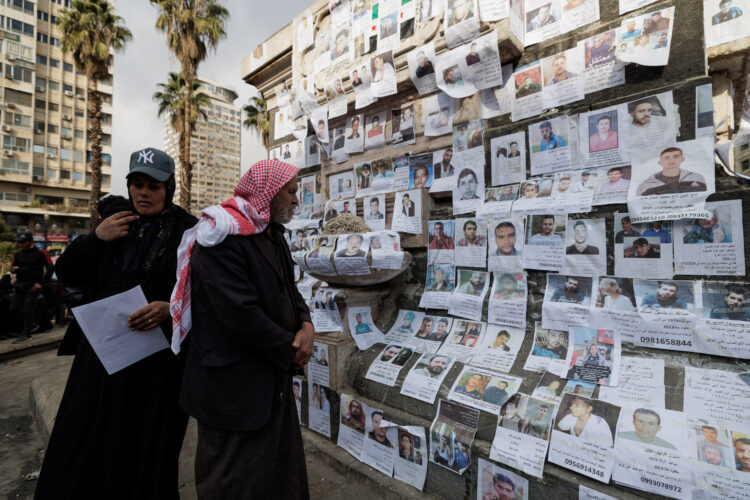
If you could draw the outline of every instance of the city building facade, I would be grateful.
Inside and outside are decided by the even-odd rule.
[[[239,179],[241,154],[241,109],[233,104],[238,96],[234,89],[201,78],[199,91],[208,95],[211,103],[205,108],[206,118],[199,116],[192,133],[190,154],[193,167],[192,175],[191,206],[192,211],[196,216],[206,207],[220,203],[233,196],[233,190]],[[179,135],[170,125],[170,116],[165,116],[165,151],[175,159],[176,167],[177,197],[179,198],[181,175],[181,168],[179,150]]]

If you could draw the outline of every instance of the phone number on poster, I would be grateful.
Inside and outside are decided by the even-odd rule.
[[[679,346],[692,347],[692,340],[681,340],[660,338],[646,337],[640,337],[640,341],[643,343],[657,344],[666,345]]]
[[[587,465],[566,458],[564,461],[566,465],[570,465],[572,467],[592,474],[604,478],[604,472]]]
[[[670,484],[655,480],[645,477],[640,477],[641,482],[645,483],[679,493],[683,492],[682,491],[680,486]]]

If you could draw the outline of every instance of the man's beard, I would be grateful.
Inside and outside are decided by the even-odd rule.
[[[289,222],[292,218],[294,214],[294,208],[289,208],[283,205],[283,203],[278,197],[274,197],[271,201],[270,208],[270,220],[275,223],[281,224],[285,224]]]

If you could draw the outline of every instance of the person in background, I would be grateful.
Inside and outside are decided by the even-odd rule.
[[[10,271],[17,276],[13,285],[13,294],[10,309],[23,317],[23,328],[13,343],[17,344],[29,340],[34,328],[34,315],[38,298],[45,284],[51,279],[54,269],[49,256],[46,252],[34,247],[32,232],[21,232],[17,238],[18,250],[14,256]]]

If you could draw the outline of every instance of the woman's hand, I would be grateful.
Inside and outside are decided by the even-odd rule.
[[[132,330],[138,330],[142,331],[149,330],[158,326],[165,320],[170,317],[169,303],[161,301],[154,301],[132,314],[128,319],[127,326]]]
[[[124,211],[115,214],[103,220],[95,229],[95,233],[98,238],[104,241],[112,241],[124,237],[128,234],[130,223],[138,219],[139,215],[130,215],[133,213],[129,211]]]

